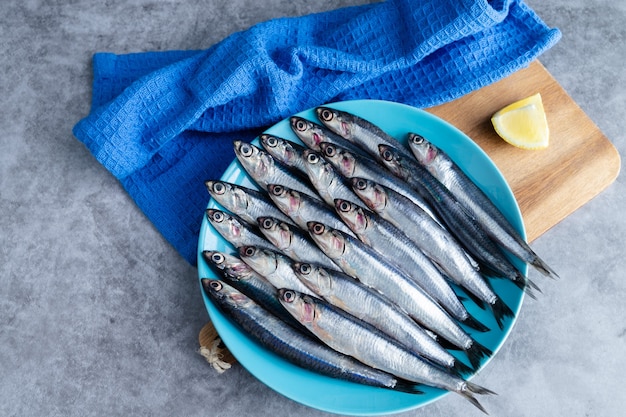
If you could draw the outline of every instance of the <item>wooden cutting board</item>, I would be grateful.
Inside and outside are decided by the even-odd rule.
[[[502,80],[448,103],[427,110],[457,127],[476,142],[492,159],[507,180],[520,206],[527,233],[528,240],[532,241],[605,189],[615,180],[620,170],[620,157],[616,149],[582,110],[539,62],[535,60],[528,68],[521,70]],[[493,128],[490,119],[495,112],[507,105],[538,92],[541,94],[550,130],[550,144],[547,149],[533,151],[520,149],[508,144],[498,137]]]

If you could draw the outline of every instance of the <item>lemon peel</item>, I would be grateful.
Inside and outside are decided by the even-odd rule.
[[[523,149],[532,150],[544,149],[548,147],[549,143],[549,129],[545,112],[540,93],[538,93],[508,105],[495,113],[491,119],[493,125],[496,132],[503,140],[512,145]]]

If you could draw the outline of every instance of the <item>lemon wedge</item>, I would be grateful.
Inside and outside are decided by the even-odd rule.
[[[541,95],[539,93],[513,103],[501,109],[492,116],[491,120],[497,134],[508,143],[522,149],[535,150],[548,148],[549,142],[549,129],[546,116],[542,102]]]

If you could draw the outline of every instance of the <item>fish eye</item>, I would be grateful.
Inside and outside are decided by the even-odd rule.
[[[302,274],[307,275],[311,272],[312,268],[310,264],[306,263],[302,263],[304,264],[301,264],[299,270]]]
[[[425,140],[426,139],[422,136],[417,134],[412,134],[411,139],[412,143],[418,144],[422,144]]]
[[[351,207],[350,208],[350,203],[349,203],[346,201],[341,201],[338,207],[340,211],[345,212],[349,212]]]
[[[212,219],[217,222],[219,223],[223,222],[225,218],[224,214],[220,211],[214,211],[212,215]]]
[[[393,158],[393,153],[388,149],[384,149],[381,153],[381,157],[385,160],[387,161],[391,161]]]
[[[358,178],[353,181],[354,186],[359,190],[365,190],[367,187],[367,182],[366,180],[361,178]]]
[[[336,153],[336,149],[333,145],[329,144],[325,146],[324,145],[323,150],[325,155],[329,157],[333,157]]]
[[[276,137],[270,136],[266,136],[266,137],[265,141],[268,146],[272,147],[276,147],[278,143],[278,141]]]
[[[248,246],[243,248],[243,255],[246,256],[250,257],[254,255],[256,251],[256,249],[255,248],[251,246]]]
[[[273,195],[279,196],[280,195],[284,192],[284,188],[280,185],[277,185],[275,184],[268,187],[270,191]]]
[[[224,184],[220,182],[216,182],[213,186],[213,190],[216,194],[221,195],[225,193],[226,189],[225,185]]]
[[[222,283],[216,280],[212,280],[209,284],[212,289],[216,291],[220,291],[223,287]]]
[[[333,112],[330,110],[325,108],[320,111],[319,115],[322,120],[327,122],[333,119]]]
[[[306,130],[307,126],[307,124],[304,120],[300,119],[297,119],[294,125],[295,129],[302,132]]]
[[[313,153],[309,153],[307,157],[307,161],[312,164],[315,164],[319,162],[319,157],[315,154]]]
[[[244,157],[248,157],[252,155],[253,151],[252,146],[246,143],[243,143],[240,148],[240,152]]]
[[[264,219],[263,219],[261,223],[261,227],[265,229],[271,229],[274,223],[272,220],[273,219],[266,218]]]
[[[312,230],[314,234],[318,235],[323,234],[325,230],[325,226],[319,223],[317,223],[313,226]]]
[[[291,303],[296,299],[296,295],[294,291],[290,290],[287,290],[283,292],[282,296],[284,301],[290,303]]]
[[[212,261],[216,264],[220,264],[224,262],[225,258],[223,254],[219,253],[214,253],[211,257]]]

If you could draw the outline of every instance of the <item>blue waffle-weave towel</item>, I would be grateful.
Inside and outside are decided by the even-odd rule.
[[[384,2],[335,10],[301,17],[270,20],[234,34],[206,50],[151,52],[121,55],[98,53],[93,58],[94,75],[91,113],[74,126],[73,133],[121,183],[137,204],[165,237],[189,263],[195,264],[199,229],[209,197],[204,185],[205,180],[219,178],[234,156],[231,143],[235,139],[251,140],[266,127],[290,115],[327,102],[355,99],[379,99],[400,102],[423,108],[443,103],[498,80],[526,66],[561,37],[558,29],[549,29],[522,0],[389,0]]]

